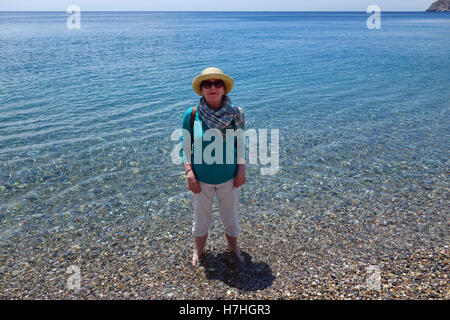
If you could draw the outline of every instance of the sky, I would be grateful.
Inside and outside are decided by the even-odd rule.
[[[425,11],[434,0],[319,0],[229,0],[225,1],[197,0],[97,0],[0,0],[0,11],[65,11],[69,5],[78,5],[82,11],[139,11],[143,10],[148,11],[365,11],[369,5],[378,5],[382,11]]]

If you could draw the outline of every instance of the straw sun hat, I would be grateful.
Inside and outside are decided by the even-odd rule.
[[[233,86],[234,83],[232,78],[221,70],[217,68],[213,67],[211,67],[204,69],[201,73],[201,74],[195,77],[192,82],[192,86],[195,92],[199,95],[201,95],[201,85],[202,81],[210,79],[219,79],[223,81],[225,85],[225,94],[227,94],[232,90]]]

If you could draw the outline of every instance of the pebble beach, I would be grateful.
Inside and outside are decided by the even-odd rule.
[[[448,194],[440,194],[433,188],[382,199],[368,197],[365,201],[354,198],[346,202],[330,201],[330,207],[316,207],[313,203],[300,205],[275,197],[271,200],[276,209],[263,208],[250,190],[250,182],[241,189],[241,228],[240,243],[245,259],[244,264],[239,264],[228,251],[216,208],[207,248],[200,265],[195,268],[190,263],[193,246],[191,234],[192,212],[189,193],[185,192],[156,215],[142,212],[132,204],[116,200],[109,206],[89,204],[50,220],[37,215],[21,225],[1,246],[1,299],[449,299],[448,210]],[[71,289],[67,282],[72,273],[67,271],[71,265],[78,267],[80,274],[80,289]],[[368,283],[370,265],[379,269],[379,283]],[[37,231],[34,225],[40,225],[42,232]]]

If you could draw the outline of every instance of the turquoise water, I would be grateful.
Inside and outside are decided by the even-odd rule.
[[[260,164],[247,166],[247,183],[241,190],[242,214],[252,215],[259,210],[278,212],[313,206],[319,213],[335,206],[347,206],[355,199],[368,203],[415,194],[428,193],[438,199],[436,210],[448,210],[448,186],[450,122],[450,13],[382,13],[382,30],[367,30],[367,13],[248,13],[220,13],[82,12],[80,31],[66,28],[67,13],[34,13],[0,12],[0,228],[2,241],[19,230],[25,221],[36,219],[36,229],[65,228],[56,218],[69,214],[94,220],[91,208],[122,208],[124,215],[142,218],[163,214],[190,214],[191,208],[181,166],[172,163],[169,155],[174,145],[169,136],[180,125],[183,112],[198,101],[191,87],[192,78],[207,66],[217,66],[235,78],[235,87],[230,95],[233,102],[245,109],[247,129],[280,129],[280,169],[274,176],[260,176]]]

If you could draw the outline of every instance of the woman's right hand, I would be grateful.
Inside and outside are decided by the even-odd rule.
[[[188,189],[194,193],[200,193],[201,191],[200,185],[194,174],[193,170],[191,170],[187,173],[187,177]]]

